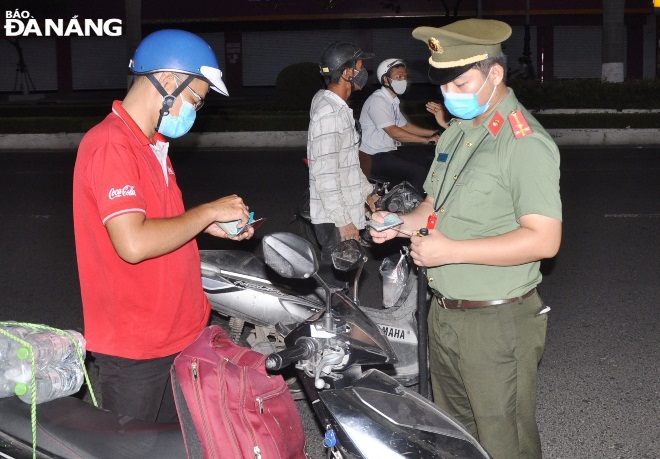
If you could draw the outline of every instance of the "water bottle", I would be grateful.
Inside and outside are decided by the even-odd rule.
[[[21,345],[19,342],[3,334],[0,334],[0,367],[6,369],[13,364],[16,358],[16,354]],[[31,330],[25,327],[9,325],[2,325],[0,328],[14,336],[23,339],[29,334],[31,333]]]
[[[0,393],[4,393],[6,389],[3,384],[5,381],[13,387],[17,382],[25,383],[30,381],[31,377],[31,364],[29,351],[18,342],[4,335],[0,335]],[[24,340],[31,330],[21,327],[3,327],[3,329]]]
[[[56,333],[51,331],[44,331],[28,335],[24,338],[32,347],[34,353],[35,365],[41,369],[51,365],[56,365],[68,360],[78,360],[78,355],[74,343],[70,336]],[[81,352],[84,357],[86,343],[84,337],[78,332],[71,330],[67,330],[77,342]]]
[[[17,350],[21,346],[18,342],[11,339],[3,335],[0,335],[0,364],[3,368],[7,368],[10,361],[15,358]]]
[[[36,402],[37,404],[74,394],[79,391],[83,383],[84,377],[81,365],[77,362],[69,362],[71,363],[48,367],[37,372],[35,376],[36,394]],[[29,383],[17,383],[15,389],[15,393],[23,402],[31,404],[31,391]]]
[[[13,358],[3,374],[4,378],[14,383],[29,383],[32,375],[31,366],[31,361],[27,359],[22,360],[17,358]],[[22,353],[23,349],[19,350],[19,355],[24,355]]]
[[[9,396],[13,396],[15,392],[15,383],[7,379],[4,374],[0,374],[0,398],[8,397]]]

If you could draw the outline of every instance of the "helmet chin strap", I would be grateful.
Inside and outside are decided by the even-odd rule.
[[[355,89],[354,76],[353,76],[349,78],[348,79],[343,77],[343,73],[341,77],[341,78],[350,83],[351,85],[351,92],[355,92]],[[355,61],[351,61],[351,66],[350,68],[353,72],[356,63]]]
[[[167,92],[153,74],[147,74],[147,76],[154,86],[163,97],[163,101],[162,106],[159,112],[159,116],[155,130],[157,133],[163,117],[168,114],[178,96],[196,77],[190,74],[175,90],[172,94],[168,94]]]
[[[390,90],[396,94],[396,90],[395,92],[391,84],[392,80],[388,75],[383,75],[382,81],[381,82],[383,87],[384,87]],[[388,78],[390,81],[389,85],[385,83],[385,78]]]

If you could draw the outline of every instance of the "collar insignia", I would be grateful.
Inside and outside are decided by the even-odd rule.
[[[497,136],[504,123],[504,119],[502,115],[498,112],[496,112],[494,116],[491,119],[488,125],[488,129],[493,136]]]

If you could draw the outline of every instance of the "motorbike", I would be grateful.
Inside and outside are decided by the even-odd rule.
[[[324,308],[324,291],[310,279],[286,279],[269,270],[262,260],[255,255],[244,251],[224,250],[201,250],[201,271],[203,288],[215,314],[222,319],[219,323],[224,325],[233,341],[265,354],[271,353],[283,348],[284,344],[275,327],[279,323],[295,323],[316,313]],[[388,373],[404,385],[411,386],[418,384],[418,350],[416,310],[418,284],[414,270],[410,270],[405,278],[399,299],[388,309],[362,308],[368,316],[378,324],[393,345],[398,359]],[[375,192],[382,197],[376,203],[378,209],[402,214],[410,212],[423,200],[423,196],[406,181],[391,187],[388,181],[377,179],[373,181]],[[309,194],[296,214],[300,235],[311,243],[316,250],[318,246],[309,215]],[[353,279],[353,300],[358,303],[358,286],[362,265]],[[325,279],[332,278],[331,267],[322,264],[319,273]],[[404,247],[404,256],[409,257]]]
[[[336,459],[369,458],[490,458],[488,454],[460,423],[439,407],[378,369],[380,365],[394,363],[398,360],[393,348],[380,329],[342,290],[329,286],[318,273],[318,261],[312,245],[301,237],[288,233],[273,233],[262,240],[265,262],[282,277],[293,279],[314,279],[326,292],[324,308],[309,317],[290,325],[279,324],[279,332],[285,335],[285,349],[269,355],[265,366],[273,372],[294,363],[303,387],[324,430],[328,456]],[[347,270],[359,265],[366,255],[356,241],[344,241],[333,251],[333,263],[336,269]]]
[[[313,279],[293,279],[282,277],[268,268],[262,259],[249,252],[229,250],[200,250],[202,285],[216,317],[220,319],[219,323],[225,327],[234,343],[245,345],[266,355],[283,349],[285,345],[282,336],[277,329],[278,324],[298,323],[324,310],[327,293]],[[416,316],[418,283],[415,272],[411,269],[407,275],[399,298],[391,308],[383,309],[361,307],[365,314],[378,325],[393,347],[398,360],[385,371],[406,387],[418,384],[419,369],[418,357],[417,320]],[[358,285],[365,260],[361,259],[356,265],[352,285],[352,302],[359,305]],[[330,268],[322,264],[321,271]],[[329,278],[320,273],[324,279]]]
[[[289,233],[275,233],[262,239],[265,262],[282,278],[304,282],[311,279],[323,292],[323,307],[288,324],[279,323],[276,327],[284,342],[285,348],[269,355],[266,366],[271,371],[279,371],[295,361],[300,381],[322,426],[328,457],[336,459],[390,457],[489,459],[488,454],[460,423],[434,404],[376,368],[398,361],[393,347],[380,329],[343,290],[330,287],[319,278],[316,254],[308,241]],[[36,405],[36,411],[16,397],[0,398],[0,456],[8,458],[84,458],[88,459],[115,458],[186,458],[186,450],[179,423],[159,424],[132,419],[98,408],[82,399],[70,396]],[[343,270],[355,268],[364,260],[364,252],[354,240],[336,249],[333,259],[336,268]]]

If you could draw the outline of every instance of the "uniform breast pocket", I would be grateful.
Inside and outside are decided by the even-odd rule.
[[[456,217],[472,224],[487,224],[495,217],[498,207],[496,196],[497,192],[497,182],[496,178],[488,174],[476,171],[468,171],[461,182],[457,183],[456,210]]]
[[[439,187],[442,180],[446,173],[447,164],[444,162],[435,161],[433,165],[433,169],[430,178],[431,184],[435,187]],[[435,193],[433,194],[437,193],[437,189]]]

